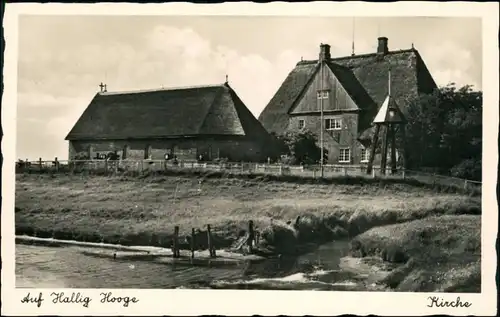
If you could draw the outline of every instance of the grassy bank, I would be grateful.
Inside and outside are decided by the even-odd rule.
[[[170,246],[174,227],[179,225],[181,238],[190,235],[192,227],[198,229],[196,240],[198,249],[206,248],[206,225],[211,224],[217,248],[228,247],[243,234],[249,220],[253,220],[258,231],[262,233],[261,246],[280,253],[297,252],[296,247],[304,242],[319,242],[337,238],[352,237],[373,227],[439,215],[480,214],[481,209],[480,198],[457,193],[444,192],[433,188],[389,180],[384,181],[345,179],[333,184],[319,181],[298,183],[277,181],[266,177],[248,179],[218,177],[203,175],[150,175],[145,177],[133,176],[93,176],[54,174],[16,175],[16,233],[64,239],[132,245]]]
[[[354,238],[351,242],[351,253],[358,257],[377,256],[389,262],[404,264],[384,279],[383,283],[398,291],[429,292],[481,292],[481,268],[480,263],[481,251],[480,216],[468,215],[460,216],[451,216],[431,217],[404,223],[373,228]]]

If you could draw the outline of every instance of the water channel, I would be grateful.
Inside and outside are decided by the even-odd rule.
[[[343,270],[339,266],[341,259],[347,255],[348,241],[336,241],[321,246],[316,250],[308,254],[293,258],[270,259],[259,263],[243,263],[239,265],[220,268],[183,265],[170,265],[141,261],[126,261],[92,257],[82,254],[88,248],[73,246],[52,247],[16,244],[16,287],[57,288],[148,288],[152,289],[193,288],[255,289],[300,290],[369,290],[372,283],[366,275],[362,275]]]

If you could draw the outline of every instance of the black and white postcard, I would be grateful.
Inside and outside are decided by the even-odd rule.
[[[495,278],[498,211],[496,196],[498,153],[498,3],[272,3],[241,3],[217,4],[7,4],[3,24],[5,32],[2,109],[2,308],[6,315],[402,315],[494,315],[497,307]]]

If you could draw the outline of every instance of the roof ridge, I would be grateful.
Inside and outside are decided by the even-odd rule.
[[[354,55],[344,56],[330,58],[328,62],[333,62],[338,60],[353,59],[360,58],[364,58],[373,56],[377,56],[378,52],[376,52],[372,53],[358,54]],[[391,55],[403,53],[414,52],[418,53],[418,52],[415,48],[411,48],[409,49],[403,49],[390,51],[385,54],[386,55]],[[318,63],[318,59],[314,59],[316,60],[304,60],[300,61],[295,65],[305,65]]]
[[[222,87],[225,85],[223,84],[215,84],[211,85],[205,85],[185,86],[173,87],[161,88],[151,89],[131,90],[127,91],[99,92],[96,94],[105,96],[109,95],[132,94],[137,93],[158,92],[163,91],[185,90],[189,89],[206,88],[211,88]]]

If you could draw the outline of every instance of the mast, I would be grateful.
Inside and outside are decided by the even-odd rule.
[[[354,56],[355,54],[355,19],[353,16],[352,27],[352,51],[351,55]]]
[[[391,72],[389,69],[388,76],[388,96],[391,97]]]
[[[320,119],[321,123],[320,138],[320,153],[321,157],[320,159],[321,171],[321,178],[325,177],[324,176],[324,122],[323,104],[324,76],[324,59],[321,59],[320,67],[320,77],[321,75],[320,82]]]

